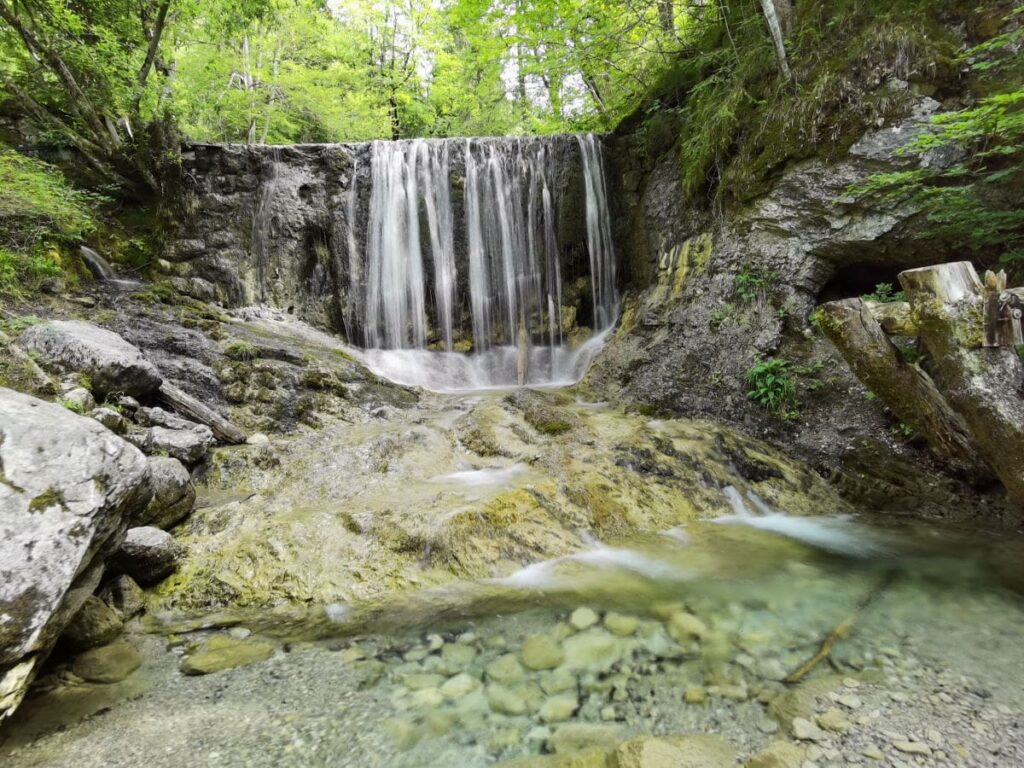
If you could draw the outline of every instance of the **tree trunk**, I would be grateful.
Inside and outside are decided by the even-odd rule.
[[[784,37],[781,23],[776,10],[775,0],[760,0],[773,42],[779,64],[780,70],[787,80],[794,80],[789,65],[784,43]]]
[[[1024,384],[1024,365],[1015,350],[1007,347],[985,348],[983,286],[970,262],[956,262],[899,273],[900,284],[907,293],[919,330],[919,337],[929,356],[929,366],[935,383],[953,409],[963,418],[982,455],[993,468],[1013,501],[1024,504],[1024,400],[1021,395]]]
[[[204,424],[210,428],[216,438],[222,442],[229,444],[240,444],[246,442],[246,436],[237,426],[182,390],[164,380],[159,389],[159,396],[172,410],[191,420]]]
[[[949,406],[929,376],[916,366],[906,362],[873,313],[873,309],[884,305],[871,306],[858,298],[827,303],[819,307],[820,327],[850,366],[856,376],[903,422],[915,428],[927,441],[932,450],[959,474],[969,477],[973,480],[993,478],[970,434],[966,424]]]
[[[671,35],[675,34],[674,0],[659,0],[658,5],[659,20],[663,31],[667,34]]]

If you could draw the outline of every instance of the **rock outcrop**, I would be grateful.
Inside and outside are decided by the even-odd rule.
[[[36,354],[41,364],[60,373],[78,373],[88,377],[93,391],[99,394],[120,393],[132,396],[144,395],[156,391],[163,379],[155,366],[143,357],[140,351],[117,334],[87,322],[74,320],[55,320],[36,325],[25,331],[19,339],[20,345]]]
[[[94,420],[78,416],[63,407],[6,389],[0,389],[0,720],[18,705],[30,680],[63,629],[98,586],[105,558],[121,546],[128,519],[145,507],[151,496],[148,464],[140,451]]]

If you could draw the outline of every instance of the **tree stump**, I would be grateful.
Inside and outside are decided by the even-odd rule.
[[[1015,349],[1008,347],[985,348],[985,310],[984,287],[970,262],[956,262],[902,272],[898,278],[909,299],[921,342],[929,356],[929,369],[936,386],[950,406],[964,421],[982,457],[993,469],[1015,502],[1024,504],[1024,400],[1022,394],[1024,367]]]
[[[858,298],[825,303],[819,309],[819,325],[861,381],[903,422],[915,428],[926,440],[933,451],[958,473],[972,478],[991,477],[991,472],[981,458],[964,422],[951,408],[936,388],[930,377],[916,366],[906,362],[887,334],[875,313],[880,308],[894,305],[870,305]],[[885,312],[883,318],[897,317],[896,313]]]

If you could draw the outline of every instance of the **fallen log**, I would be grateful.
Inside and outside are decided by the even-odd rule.
[[[191,420],[208,426],[219,441],[229,444],[240,444],[246,442],[246,435],[238,427],[192,396],[165,380],[160,386],[158,392],[161,399],[174,411]]]
[[[985,288],[970,262],[955,262],[901,272],[898,279],[909,299],[921,342],[928,354],[931,378],[953,411],[962,418],[982,458],[992,467],[1014,501],[1024,505],[1024,400],[1021,395],[1024,384],[1024,365],[1013,347],[985,347]]]
[[[889,338],[875,314],[878,305],[872,306],[858,298],[825,303],[819,309],[819,326],[847,362],[854,373],[901,421],[915,428],[926,440],[931,448],[956,472],[974,478],[991,477],[991,472],[979,455],[979,450],[970,435],[966,424],[950,407],[928,375],[915,365],[908,363]]]

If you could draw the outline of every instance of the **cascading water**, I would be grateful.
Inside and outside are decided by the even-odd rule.
[[[362,307],[366,361],[380,374],[399,382],[436,389],[461,389],[574,383],[579,378],[617,318],[616,266],[600,146],[595,136],[577,136],[591,292],[593,337],[576,347],[566,345],[556,186],[565,156],[550,139],[496,139],[379,141],[371,144],[371,185],[364,277],[350,268],[350,305]],[[457,242],[467,274],[457,269]]]
[[[279,185],[281,162],[280,148],[273,146],[271,162],[267,176],[260,185],[260,195],[254,215],[251,237],[251,252],[256,268],[258,297],[261,302],[267,301],[267,281],[270,257],[270,245],[272,214],[272,208]]]

